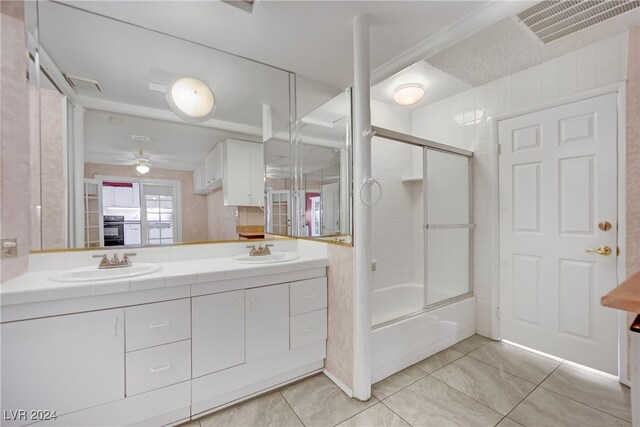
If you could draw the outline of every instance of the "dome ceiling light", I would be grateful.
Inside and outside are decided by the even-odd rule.
[[[422,85],[417,83],[412,83],[399,86],[394,90],[393,99],[395,103],[404,106],[409,106],[417,104],[423,97],[425,93],[425,91]]]
[[[175,114],[182,119],[188,122],[195,123],[203,122],[209,119],[213,114],[215,107],[215,99],[212,91],[203,81],[190,77],[181,77],[171,83],[166,90],[166,98],[169,105]]]
[[[150,168],[150,159],[148,155],[144,155],[143,150],[140,150],[138,154],[134,156],[135,158],[135,166],[136,170],[139,174],[143,175],[149,172]]]

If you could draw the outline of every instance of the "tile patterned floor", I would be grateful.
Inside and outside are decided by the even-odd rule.
[[[475,335],[374,385],[370,402],[360,402],[349,398],[325,376],[320,374],[188,423],[186,427],[315,426],[361,427],[486,426],[511,427],[528,426],[631,426],[630,389],[607,377],[509,345]]]

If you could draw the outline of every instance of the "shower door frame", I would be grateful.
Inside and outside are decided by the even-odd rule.
[[[422,309],[372,326],[372,330],[380,328],[424,313],[442,306],[451,304],[474,296],[474,221],[474,183],[473,179],[474,175],[473,152],[452,146],[402,133],[376,126],[370,126],[374,136],[422,148],[423,182],[423,238],[424,256],[423,277],[424,293]],[[428,202],[427,197],[426,175],[427,169],[427,150],[433,150],[443,152],[448,154],[462,156],[468,158],[469,202],[469,224],[448,225],[441,227],[436,226],[432,227],[427,223],[427,206]],[[469,291],[433,304],[427,304],[428,270],[427,258],[428,254],[428,229],[457,229],[464,228],[469,230]]]

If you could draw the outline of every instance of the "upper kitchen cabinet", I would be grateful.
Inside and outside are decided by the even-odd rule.
[[[262,144],[232,139],[226,139],[222,144],[222,156],[224,168],[223,184],[224,206],[249,206],[264,207],[264,157]]]
[[[140,199],[139,188],[137,184],[125,183],[118,185],[111,185],[104,183],[102,191],[103,207],[140,208]]]
[[[221,144],[217,144],[206,156],[203,162],[193,171],[194,193],[199,194],[206,194],[215,190],[222,186],[223,170],[222,155],[221,151],[222,149]]]

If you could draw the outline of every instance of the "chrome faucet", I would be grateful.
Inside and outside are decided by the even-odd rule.
[[[102,258],[98,266],[99,269],[120,268],[132,266],[130,258],[137,255],[136,253],[124,253],[121,261],[116,254],[115,252],[110,260],[106,254],[100,254],[91,256],[94,258]]]
[[[262,256],[271,255],[271,252],[269,248],[275,246],[272,244],[265,244],[263,247],[261,243],[257,249],[255,245],[248,246],[246,247],[251,249],[249,256]]]

